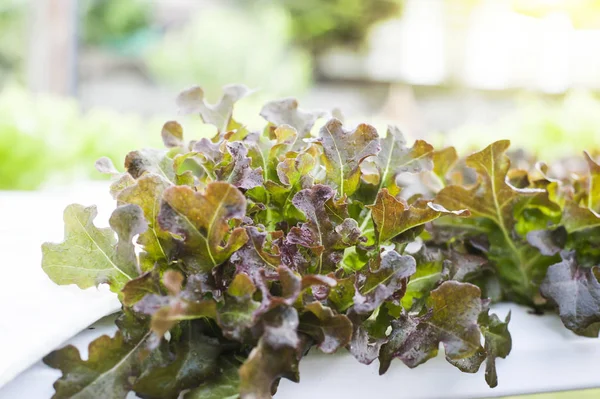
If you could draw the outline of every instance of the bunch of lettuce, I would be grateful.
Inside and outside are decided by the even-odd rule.
[[[302,111],[293,98],[270,102],[260,111],[267,123],[262,132],[250,131],[232,118],[234,103],[249,92],[243,86],[228,86],[217,105],[206,104],[202,89],[194,87],[179,95],[178,104],[183,113],[199,114],[204,122],[215,126],[219,133],[211,140],[185,141],[181,125],[172,120],[163,126],[162,137],[167,150],[145,149],[128,153],[123,174],[105,158],[97,161],[97,169],[115,176],[110,190],[118,205],[110,219],[110,228],[95,227],[96,208],[73,204],[65,210],[65,241],[59,244],[43,244],[43,268],[53,281],[85,288],[107,282],[123,303],[114,337],[103,336],[90,343],[87,361],[71,346],[52,352],[43,361],[64,374],[55,382],[56,398],[124,398],[132,390],[141,398],[272,398],[282,377],[299,382],[298,364],[309,351],[334,352],[347,351],[365,365],[377,359],[384,374],[396,358],[412,369],[437,355],[441,343],[448,362],[463,371],[473,373],[485,362],[485,379],[492,388],[497,385],[495,358],[508,356],[512,346],[507,322],[488,312],[491,300],[509,300],[540,310],[557,308],[566,327],[582,335],[597,336],[600,323],[600,287],[595,266],[600,262],[600,166],[587,156],[591,174],[532,163],[520,153],[515,155],[516,163],[530,169],[510,169],[507,141],[499,141],[459,162],[453,147],[437,150],[419,139],[410,147],[398,129],[390,127],[384,138],[369,124],[348,128],[327,113]],[[318,118],[328,119],[314,135],[310,134]]]

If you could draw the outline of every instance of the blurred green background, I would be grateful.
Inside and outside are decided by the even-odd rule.
[[[600,0],[143,0],[0,0],[0,190],[31,190],[75,183],[81,180],[106,178],[94,170],[94,160],[107,155],[119,167],[128,150],[159,146],[162,123],[177,118],[183,125],[187,139],[208,136],[213,132],[194,117],[182,118],[173,101],[180,90],[197,83],[203,87],[211,101],[218,101],[223,84],[242,83],[258,91],[238,104],[235,118],[258,130],[263,120],[257,115],[263,102],[279,97],[295,96],[303,108],[340,109],[348,123],[369,122],[384,131],[387,123],[397,124],[412,139],[423,138],[437,145],[455,145],[463,155],[500,138],[509,138],[515,146],[525,148],[547,162],[600,148]],[[591,390],[523,396],[530,399],[600,398],[600,391]]]
[[[222,85],[241,82],[258,91],[240,103],[235,113],[253,128],[260,128],[259,108],[265,100],[294,95],[304,108],[341,109],[348,123],[364,121],[383,129],[387,123],[398,124],[410,138],[423,138],[439,145],[454,145],[464,154],[499,138],[508,138],[547,161],[600,149],[600,98],[600,0],[280,0],[204,0],[192,1],[134,0],[3,0],[0,5],[0,190],[29,190],[86,179],[104,178],[94,171],[93,162],[100,156],[109,156],[118,166],[129,149],[159,145],[162,122],[180,118],[173,102],[178,91],[194,84],[202,85],[211,101],[218,100]],[[210,134],[193,117],[182,121],[189,138]]]

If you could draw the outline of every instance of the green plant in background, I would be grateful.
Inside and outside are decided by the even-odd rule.
[[[147,31],[151,24],[153,11],[152,2],[145,0],[87,0],[80,3],[81,4],[83,19],[82,26],[84,43],[88,45],[105,45],[118,46]],[[136,49],[135,46],[128,46],[128,48]]]
[[[356,47],[362,44],[373,24],[384,19],[398,16],[401,10],[402,0],[283,0],[279,2],[292,16],[292,28],[294,41],[307,49],[313,54],[317,54],[330,47],[338,45]],[[264,3],[266,0],[258,0]]]
[[[77,3],[80,8],[82,35],[82,44],[90,46],[109,45],[115,48],[126,46],[129,51],[137,51],[153,37],[148,35],[151,23],[153,9],[152,2],[144,0],[84,0]],[[26,53],[28,36],[28,16],[32,12],[30,0],[1,0],[0,5],[0,85],[6,78],[21,79],[24,67],[24,58]]]
[[[151,73],[159,80],[171,84],[182,84],[187,85],[198,81],[205,82],[203,86],[209,98],[215,99],[220,92],[222,86],[232,81],[238,81],[272,95],[288,95],[293,92],[301,91],[308,86],[311,76],[311,60],[308,54],[291,46],[289,27],[292,20],[281,8],[273,6],[261,7],[212,7],[203,9],[187,24],[179,29],[167,32],[162,40],[147,52],[145,57]]]
[[[23,58],[27,47],[26,38],[26,26],[23,22],[25,18],[26,6],[25,0],[5,0],[0,3],[0,85],[8,78],[19,78],[22,71]]]
[[[101,156],[106,155],[115,160],[121,159],[127,152],[131,145],[151,144],[156,141],[150,132],[159,132],[161,123],[145,122],[138,116],[120,114],[113,111],[97,109],[82,114],[76,101],[52,96],[42,95],[35,96],[17,88],[3,89],[0,98],[0,189],[35,189],[48,180],[64,182],[77,177],[100,178],[100,174],[94,171],[89,163]]]
[[[514,145],[523,148],[527,148],[529,152],[543,160],[550,161],[570,156],[585,149],[592,151],[600,151],[600,100],[591,93],[575,91],[567,94],[563,101],[552,101],[539,99],[523,98],[518,100],[516,110],[497,122],[490,124],[467,124],[452,131],[445,135],[438,137],[439,142],[447,142],[456,147],[459,152],[464,154],[481,146],[490,140],[504,137],[511,140]]]

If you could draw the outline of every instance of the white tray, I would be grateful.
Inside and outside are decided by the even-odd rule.
[[[510,328],[513,338],[513,351],[506,360],[497,359],[499,386],[491,390],[484,382],[483,367],[478,374],[463,374],[443,360],[443,354],[412,370],[396,360],[384,376],[378,376],[376,360],[370,367],[360,364],[344,351],[335,355],[323,355],[314,350],[301,362],[300,371],[301,382],[297,384],[283,379],[275,399],[335,398],[355,399],[374,398],[382,399],[417,398],[439,399],[444,398],[479,398],[600,387],[600,376],[596,370],[600,353],[600,340],[578,337],[564,329],[558,318],[553,315],[538,316],[529,314],[527,309],[516,305],[502,304],[493,308],[502,317],[512,308],[512,319]],[[31,399],[46,399],[54,393],[52,385],[61,373],[39,362],[0,390],[0,399],[26,398]],[[79,348],[83,357],[87,357],[87,344],[101,334],[114,334],[115,328],[112,318],[106,318],[95,324],[93,330],[86,330],[64,344],[73,344]]]
[[[37,361],[49,351],[102,317],[119,309],[120,305],[115,295],[109,292],[108,287],[93,288],[83,291],[74,286],[56,286],[45,274],[41,268],[41,244],[45,241],[59,242],[63,240],[63,228],[62,213],[67,204],[77,202],[86,205],[98,204],[97,226],[108,226],[108,218],[114,207],[114,202],[108,192],[109,182],[77,184],[71,187],[35,192],[0,192],[0,247],[3,253],[0,268],[3,283],[0,292],[0,302],[2,306],[2,316],[0,320],[0,387]]]

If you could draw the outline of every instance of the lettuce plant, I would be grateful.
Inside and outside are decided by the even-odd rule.
[[[299,363],[310,350],[328,353],[347,351],[358,361],[367,365],[378,359],[380,374],[386,373],[395,358],[412,369],[437,355],[441,343],[448,362],[462,371],[474,373],[485,363],[485,379],[491,388],[498,384],[495,361],[510,353],[509,314],[504,321],[490,311],[491,301],[509,300],[540,311],[557,309],[566,327],[579,335],[598,336],[600,317],[600,287],[596,265],[600,262],[600,166],[586,153],[589,173],[575,164],[571,170],[530,163],[522,156],[513,156],[520,167],[511,169],[507,141],[498,141],[460,161],[453,147],[437,150],[421,139],[409,146],[399,130],[391,126],[383,138],[367,123],[351,128],[326,113],[301,110],[293,98],[270,102],[260,112],[267,122],[263,132],[250,131],[232,117],[234,103],[249,92],[243,86],[228,86],[218,104],[206,104],[201,88],[188,89],[177,98],[181,112],[196,114],[219,131],[214,139],[186,140],[180,123],[168,121],[161,131],[166,150],[144,149],[128,153],[122,174],[105,157],[96,163],[98,170],[114,175],[110,190],[117,203],[108,229],[94,226],[95,206],[70,205],[65,211],[65,242],[43,245],[43,269],[57,284],[75,284],[85,289],[105,282],[123,302],[114,337],[103,336],[90,343],[88,360],[83,360],[71,345],[45,356],[44,363],[64,373],[55,383],[55,398],[124,398],[133,390],[140,398],[271,398],[281,378],[299,381]],[[326,120],[320,129],[313,129],[318,119]]]

